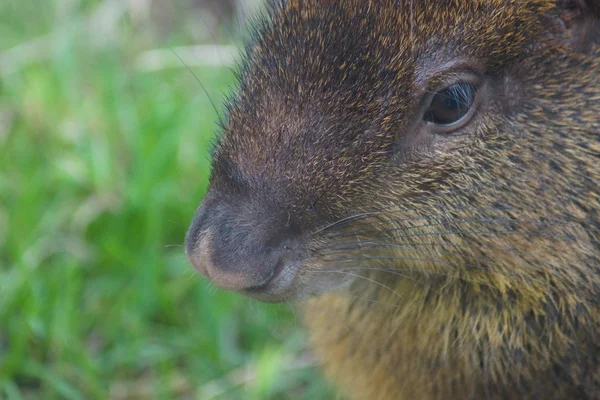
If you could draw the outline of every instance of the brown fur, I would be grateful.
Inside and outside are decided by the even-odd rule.
[[[600,399],[600,214],[600,57],[597,1],[522,0],[406,1],[380,0],[293,0],[274,6],[248,46],[237,95],[232,98],[222,140],[216,150],[208,204],[229,204],[240,198],[239,213],[227,220],[244,225],[276,213],[303,232],[303,266],[289,293],[274,300],[305,298],[304,307],[314,346],[324,360],[326,372],[351,399],[442,399],[489,398]],[[432,133],[418,121],[425,91],[442,89],[454,73],[447,68],[456,61],[458,71],[470,70],[483,77],[477,113],[468,125],[451,134]],[[199,240],[191,240],[190,255]]]

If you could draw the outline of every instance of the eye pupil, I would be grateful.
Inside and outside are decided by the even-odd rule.
[[[450,86],[436,93],[432,99],[430,104],[424,116],[425,121],[440,125],[451,125],[461,120],[469,111],[473,105],[475,97],[476,88],[473,84],[466,82],[461,82]]]

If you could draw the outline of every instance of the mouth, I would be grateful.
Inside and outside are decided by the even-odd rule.
[[[280,261],[269,278],[262,284],[252,287],[244,289],[242,294],[258,299],[262,301],[273,302],[283,301],[285,298],[290,297],[291,288],[293,287],[299,270],[301,266],[301,262],[290,262]]]

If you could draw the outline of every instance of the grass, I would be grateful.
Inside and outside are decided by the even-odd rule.
[[[216,127],[216,114],[207,95],[185,67],[145,73],[134,66],[139,52],[160,45],[193,44],[183,31],[173,32],[159,43],[152,35],[138,33],[127,9],[115,18],[112,28],[90,22],[100,8],[128,2],[7,0],[0,3],[0,399],[288,399],[328,399],[336,397],[305,354],[305,334],[292,310],[286,305],[266,305],[212,288],[190,270],[181,246],[188,225],[206,187],[210,164],[206,153]],[[194,74],[202,81],[217,105],[234,78],[228,68],[194,68]],[[17,46],[20,52],[6,51]]]

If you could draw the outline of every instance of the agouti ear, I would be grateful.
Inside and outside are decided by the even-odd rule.
[[[565,34],[564,39],[571,45],[580,50],[585,51],[589,45],[595,42],[600,44],[600,0],[557,0],[560,13],[560,18],[562,27]]]

